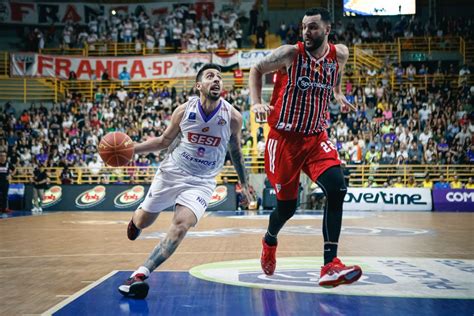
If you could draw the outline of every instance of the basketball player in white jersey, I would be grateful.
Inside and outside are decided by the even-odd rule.
[[[248,190],[248,179],[240,146],[241,142],[242,116],[233,106],[220,97],[223,85],[220,67],[214,64],[206,64],[199,71],[196,78],[196,86],[201,94],[176,108],[172,115],[170,124],[162,136],[134,145],[135,153],[139,154],[158,151],[169,147],[169,153],[156,174],[144,201],[135,212],[128,226],[127,233],[129,240],[136,240],[142,229],[151,225],[162,211],[170,206],[175,206],[174,218],[166,236],[152,252],[147,260],[119,288],[119,292],[125,296],[136,298],[145,298],[148,293],[149,287],[145,280],[153,271],[172,255],[190,228],[195,226],[206,210],[216,185],[215,178],[223,167],[228,145],[233,164],[241,182],[245,199],[251,203],[252,198]]]

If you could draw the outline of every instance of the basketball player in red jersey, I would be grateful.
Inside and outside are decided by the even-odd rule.
[[[328,43],[328,36],[331,30],[330,13],[324,8],[314,8],[307,11],[302,21],[303,36],[304,42],[299,42],[295,45],[283,45],[250,69],[250,89],[252,108],[258,120],[264,121],[268,119],[270,131],[267,139],[265,157],[265,168],[267,176],[276,192],[277,198],[277,206],[270,216],[267,232],[262,240],[263,247],[261,261],[263,272],[272,276],[276,267],[277,235],[287,220],[291,218],[296,211],[300,172],[303,171],[322,188],[327,198],[323,219],[324,255],[324,264],[319,281],[319,286],[330,287],[353,283],[361,277],[362,273],[360,266],[346,266],[336,257],[342,221],[342,209],[344,197],[347,191],[336,148],[327,137],[328,104],[332,95],[345,111],[357,109],[346,100],[341,88],[343,70],[349,56],[348,48],[341,44],[335,45]],[[270,105],[264,104],[261,97],[262,87],[262,75],[277,70],[277,78]]]

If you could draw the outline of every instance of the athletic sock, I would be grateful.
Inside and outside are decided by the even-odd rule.
[[[338,245],[335,243],[325,243],[324,246],[324,265],[325,265],[331,262],[337,255],[337,251]]]
[[[264,238],[266,244],[270,246],[276,246],[277,244],[277,237],[275,236],[273,236],[267,231]]]
[[[143,274],[148,278],[150,274],[150,273],[149,269],[144,266],[140,266],[136,271],[132,273],[131,277],[133,277],[137,274]]]

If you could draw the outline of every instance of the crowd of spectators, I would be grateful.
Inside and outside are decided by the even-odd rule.
[[[172,111],[190,97],[198,95],[198,91],[194,88],[189,91],[177,92],[175,88],[152,89],[135,91],[123,87],[113,94],[105,90],[96,91],[93,101],[77,95],[68,95],[65,100],[54,105],[49,109],[42,104],[31,103],[30,108],[18,113],[10,103],[6,103],[0,115],[1,132],[0,139],[0,151],[6,151],[11,163],[17,167],[26,167],[36,165],[42,165],[48,167],[61,167],[65,169],[64,179],[71,179],[71,167],[81,167],[88,168],[92,176],[99,176],[100,170],[104,165],[97,152],[97,146],[102,136],[108,132],[119,131],[128,134],[134,142],[143,141],[150,137],[160,136],[169,124]],[[241,110],[248,108],[248,89],[238,89],[224,90],[222,96]],[[131,165],[139,167],[158,166],[163,158],[165,151],[157,155],[153,154],[136,156]],[[244,146],[250,136],[248,129],[248,110],[244,115]]]
[[[408,73],[414,66],[410,64],[406,69],[401,68],[404,72],[400,79],[400,89],[394,92],[382,77],[371,77],[367,73],[368,82],[363,88],[347,81],[345,87],[346,95],[349,101],[357,105],[360,110],[356,113],[343,113],[338,104],[330,103],[329,108],[332,124],[329,133],[337,147],[341,156],[351,164],[371,164],[375,170],[379,164],[468,164],[474,162],[474,150],[473,139],[474,127],[473,106],[474,88],[468,85],[466,80],[462,80],[457,88],[453,88],[453,81],[442,80],[443,76],[435,77],[427,89],[414,87]],[[459,74],[469,72],[464,66],[459,70]],[[447,70],[456,72],[451,65]],[[439,69],[440,73],[445,73],[447,69]],[[427,69],[424,64],[420,69]]]
[[[194,5],[178,5],[170,12],[166,12],[153,18],[149,17],[146,12],[142,11],[135,13],[125,14],[121,13],[111,14],[109,19],[105,14],[94,17],[85,25],[69,22],[62,27],[53,30],[36,28],[28,35],[29,49],[35,50],[59,42],[62,48],[84,48],[87,44],[90,50],[101,49],[99,43],[131,43],[136,51],[141,51],[145,47],[150,51],[165,52],[167,48],[172,47],[176,50],[187,51],[203,51],[215,49],[225,49],[230,50],[241,48],[244,34],[240,21],[245,20],[247,13],[240,16],[231,7],[216,13],[206,8],[205,3],[201,15],[197,14]]]
[[[368,19],[366,18],[337,20],[332,26],[332,30],[330,36],[330,40],[350,46],[363,43],[372,43],[393,42],[396,38],[401,37],[408,39],[415,37],[444,37],[461,36],[466,40],[470,40],[474,39],[474,19],[470,18],[454,17],[442,17],[436,24],[431,20],[423,20],[416,16],[401,16],[400,19],[388,18]],[[293,22],[283,21],[275,31],[280,37],[283,43],[291,44],[295,44],[299,37],[300,31],[299,21]]]

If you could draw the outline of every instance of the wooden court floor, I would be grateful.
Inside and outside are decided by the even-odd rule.
[[[149,253],[159,241],[158,239],[142,239],[131,242],[126,238],[126,227],[132,212],[57,212],[40,215],[0,219],[0,315],[33,315],[42,313],[88,285],[114,270],[133,270],[145,260]],[[446,213],[384,212],[361,218],[346,218],[343,222],[344,227],[360,228],[391,227],[428,230],[429,233],[417,236],[398,236],[343,234],[340,241],[339,256],[394,257],[449,258],[474,259],[474,213]],[[213,236],[198,238],[186,238],[176,252],[159,270],[188,270],[196,265],[221,261],[258,258],[261,250],[261,233],[251,233],[236,234],[228,236]],[[320,232],[314,235],[292,235],[282,234],[279,240],[278,255],[287,257],[298,256],[321,256],[322,236]],[[268,221],[260,219],[246,219],[206,216],[193,231],[203,231],[240,228],[252,228],[265,229]],[[167,231],[172,213],[162,213],[154,225],[144,232]],[[286,226],[303,225],[321,227],[321,218],[288,222]]]

